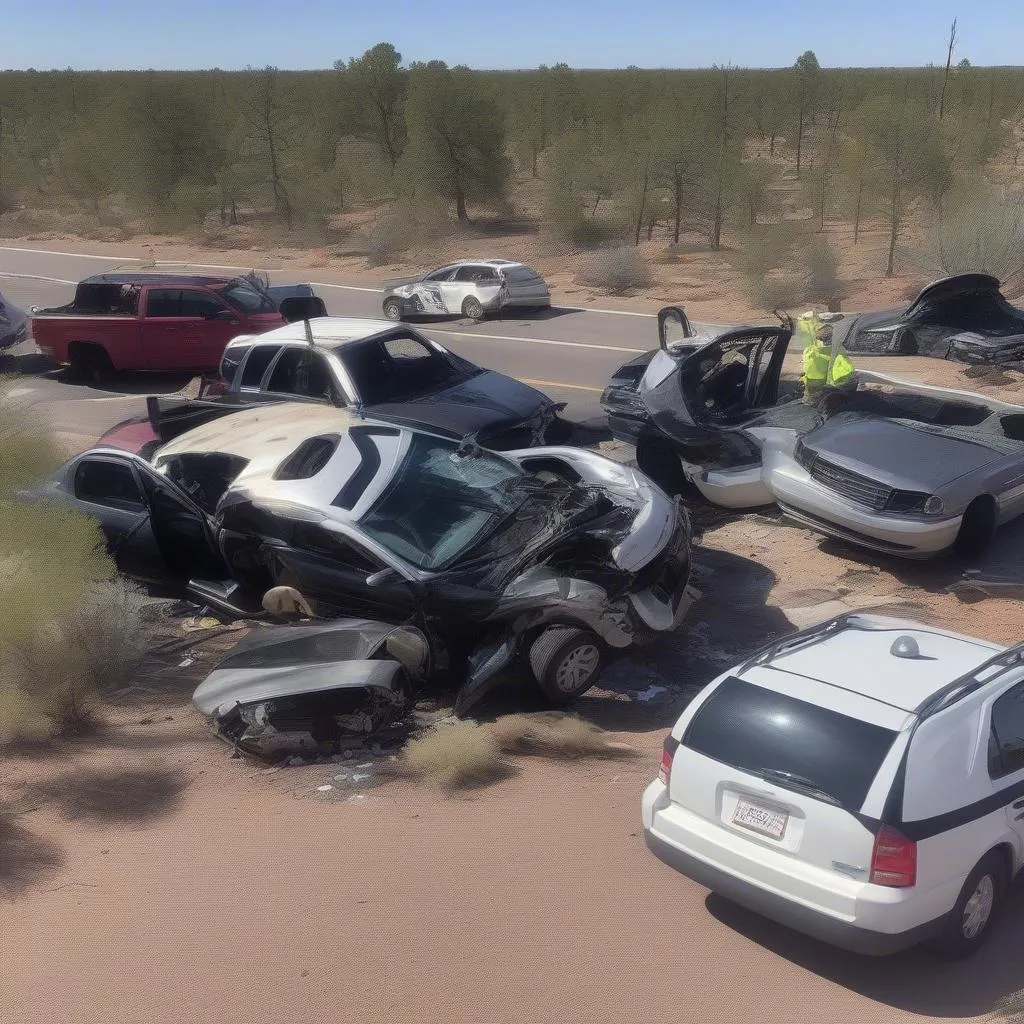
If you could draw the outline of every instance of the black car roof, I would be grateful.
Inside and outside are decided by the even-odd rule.
[[[208,276],[167,274],[125,273],[108,273],[91,276],[82,280],[81,284],[103,284],[156,285],[205,286],[210,287],[227,285],[233,278],[229,276],[212,277]]]

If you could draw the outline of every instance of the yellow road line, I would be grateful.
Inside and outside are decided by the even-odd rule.
[[[604,389],[599,387],[540,380],[521,378],[522,382],[535,386],[545,387],[562,388],[587,391],[598,393],[602,393]]]

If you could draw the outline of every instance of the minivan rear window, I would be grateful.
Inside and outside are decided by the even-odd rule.
[[[811,781],[817,788],[831,795],[843,808],[859,811],[881,765],[898,734],[893,731],[729,676],[700,707],[685,731],[682,745],[724,764],[756,774],[765,770],[788,773]],[[786,786],[777,776],[770,781]]]

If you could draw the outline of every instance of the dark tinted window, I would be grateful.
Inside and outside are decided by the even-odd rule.
[[[503,271],[504,276],[512,283],[537,282],[541,277],[535,271],[528,267],[521,266],[508,268]]]
[[[683,745],[716,760],[745,771],[774,770],[800,775],[837,799],[846,808],[858,810],[898,733],[731,677],[721,684],[696,713],[684,736]]]
[[[427,281],[437,282],[450,280],[455,272],[454,268],[448,267],[433,272],[425,276],[422,280]]]
[[[275,365],[267,385],[266,391],[311,398],[330,400],[332,395],[330,370],[322,356],[304,346],[287,349]]]
[[[182,317],[195,318],[206,317],[227,309],[226,305],[213,294],[199,290],[185,290],[180,291],[180,307],[178,315]]]
[[[179,316],[180,294],[180,289],[171,289],[155,288],[148,291],[147,304],[147,316],[154,317],[175,317]]]
[[[460,282],[491,281],[497,280],[497,272],[492,268],[487,266],[477,265],[468,265],[460,268],[455,272],[454,280]]]
[[[254,388],[258,387],[263,376],[276,355],[280,351],[280,347],[271,345],[255,346],[244,364],[240,386]]]
[[[75,497],[83,501],[115,508],[134,511],[145,509],[145,504],[142,492],[132,470],[127,464],[102,460],[87,459],[81,462],[75,471],[74,484]]]
[[[249,346],[238,346],[238,347],[226,349],[220,365],[220,374],[227,382],[231,383],[245,355],[249,350]]]
[[[334,351],[341,360],[361,401],[367,406],[385,402],[403,401],[449,387],[466,379],[475,372],[475,368],[430,349],[413,337],[398,337],[384,341],[376,340],[341,346]]]
[[[220,294],[233,306],[248,314],[261,313],[272,313],[277,311],[277,304],[273,298],[249,282],[242,279],[237,279],[220,290]]]
[[[1015,687],[997,699],[993,706],[992,717],[993,742],[990,743],[989,756],[990,774],[994,777],[1010,774],[1024,769],[1024,683]]]

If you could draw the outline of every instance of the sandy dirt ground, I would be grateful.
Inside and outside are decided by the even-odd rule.
[[[704,510],[694,513],[700,537],[698,586],[706,593],[666,658],[633,658],[614,672],[626,689],[666,684],[665,698],[645,703],[619,692],[593,691],[577,709],[638,751],[636,760],[560,763],[522,758],[512,779],[452,798],[386,775],[390,750],[321,764],[269,768],[235,757],[209,734],[190,706],[191,692],[235,634],[185,639],[179,622],[162,623],[160,639],[180,641],[173,650],[154,651],[131,689],[107,697],[104,729],[88,740],[10,752],[0,764],[0,1020],[53,1022],[275,1022],[283,1020],[482,1023],[647,1021],[654,1019],[785,1022],[934,1020],[983,1017],[1000,997],[1024,987],[1024,899],[1019,892],[992,945],[975,960],[949,967],[918,951],[876,962],[833,951],[739,910],[663,866],[642,846],[639,795],[656,771],[661,739],[699,684],[771,636],[848,609],[866,606],[1010,643],[1024,636],[1024,606],[1017,599],[948,592],[965,566],[945,562],[922,566],[856,553],[765,515],[731,517]],[[967,379],[963,367],[931,360],[873,360],[870,368],[1020,400],[1021,375]],[[264,266],[315,265],[308,253],[180,250],[161,244],[158,258]],[[1024,574],[1024,528],[1009,527],[979,569]],[[325,257],[324,280],[376,282],[393,268],[370,272]],[[146,244],[61,241],[66,250],[144,256]],[[744,310],[710,295],[687,302],[703,318],[744,316]],[[561,301],[593,302],[568,281],[555,291]],[[655,295],[618,301],[654,310],[663,299]]]

